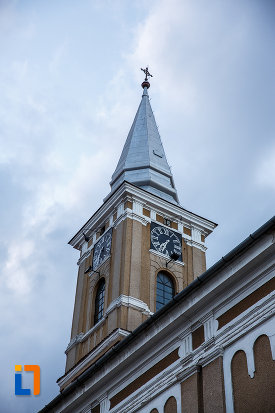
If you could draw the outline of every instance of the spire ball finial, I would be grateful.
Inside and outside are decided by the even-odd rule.
[[[145,74],[145,78],[142,84],[141,85],[144,90],[145,87],[148,88],[150,87],[150,84],[148,80],[148,77],[153,77],[153,75],[149,73],[148,66],[145,69],[141,68],[141,69]]]

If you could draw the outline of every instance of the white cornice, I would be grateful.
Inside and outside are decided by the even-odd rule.
[[[74,337],[69,343],[65,352],[67,354],[74,347],[79,343],[86,341],[89,336],[95,331],[98,330],[105,321],[109,314],[116,308],[123,306],[130,307],[140,311],[144,314],[148,316],[153,314],[150,310],[147,304],[140,300],[134,297],[124,295],[120,295],[117,299],[112,302],[107,309],[103,317],[98,323],[85,333],[81,333]],[[91,353],[79,364],[74,368],[64,377],[58,381],[59,386],[61,387],[67,382],[91,360],[105,348],[113,341],[119,336],[127,336],[130,332],[120,329],[118,329],[113,333],[105,340]]]
[[[210,234],[216,226],[216,224],[204,218],[194,214],[177,205],[171,203],[133,185],[125,181],[106,201],[77,233],[71,240],[69,244],[76,248],[80,249],[81,246],[84,241],[84,237],[83,233],[90,234],[108,219],[115,209],[127,199],[135,197],[135,200],[143,205],[154,209],[157,213],[166,215],[170,214],[173,218],[187,226],[191,226],[195,227],[206,235]],[[146,217],[137,214],[139,219],[141,218],[146,220]]]
[[[114,309],[119,307],[122,306],[131,307],[138,310],[143,311],[141,312],[146,315],[150,315],[154,314],[150,310],[147,304],[141,300],[138,299],[134,297],[128,296],[122,294],[115,300],[110,304],[106,311],[106,316],[108,316]]]
[[[86,258],[88,258],[91,252],[91,249],[87,250],[79,259],[78,258],[77,265],[81,265]]]
[[[127,218],[136,220],[140,222],[144,225],[146,226],[151,220],[149,218],[142,215],[138,215],[138,214],[131,211],[131,210],[128,209],[124,211],[124,212],[114,223],[114,227],[116,227],[123,221]]]
[[[112,343],[120,337],[126,337],[131,333],[122,329],[117,329],[112,333],[93,350],[86,358],[67,373],[64,377],[60,378],[57,382],[60,387],[62,387],[81,370],[87,366],[91,360],[92,360]],[[75,337],[70,343],[70,348],[78,342],[84,342],[86,334],[81,333]],[[99,327],[99,323],[95,326],[95,327]],[[68,345],[67,351],[69,349]]]
[[[213,339],[197,348],[175,362],[168,368],[149,381],[138,390],[133,393],[112,409],[113,413],[125,412],[134,413],[138,407],[144,407],[150,400],[154,399],[165,390],[177,382],[182,382],[195,373],[200,367],[203,367],[209,364],[216,359],[223,356],[225,346],[230,346],[233,341],[228,339],[227,335],[223,333],[223,340],[218,340],[218,343]],[[274,311],[270,312],[270,308],[267,301],[267,307],[262,308],[265,314],[269,314],[269,318],[273,315]],[[239,334],[243,334],[243,323],[237,323]],[[249,324],[249,331],[253,330],[261,321],[259,319],[254,325]],[[124,385],[125,387],[128,383],[126,381]],[[254,313],[255,308],[250,312]],[[154,360],[151,361],[154,365]],[[151,364],[147,367],[150,368]]]
[[[185,241],[187,245],[192,246],[190,247],[195,247],[203,251],[204,253],[207,249],[207,247],[201,243],[191,240],[187,240],[187,238]]]
[[[148,402],[155,398],[177,382],[177,367],[174,362],[173,365],[166,369],[166,371],[160,373],[146,384],[141,387],[143,388],[136,391],[127,398],[127,399],[120,403],[112,409],[112,413],[130,413],[138,411],[142,407],[147,406]]]
[[[65,354],[68,354],[72,347],[73,347],[79,343],[83,342],[95,331],[103,324],[108,316],[114,309],[122,306],[131,307],[135,309],[139,310],[144,314],[149,316],[153,314],[146,303],[134,297],[128,296],[122,294],[116,299],[111,302],[100,321],[96,324],[84,334],[85,333],[80,333],[73,338],[69,343],[65,351]]]

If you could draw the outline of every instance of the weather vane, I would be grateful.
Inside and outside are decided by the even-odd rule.
[[[152,77],[154,76],[150,74],[147,66],[146,69],[141,68],[141,69],[145,74],[145,79],[146,83],[148,80],[148,76]]]

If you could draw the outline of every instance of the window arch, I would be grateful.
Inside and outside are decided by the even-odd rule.
[[[173,281],[171,277],[166,273],[162,271],[160,271],[157,276],[157,281],[156,302],[156,311],[158,310],[171,300],[174,296],[175,294],[175,290]]]
[[[103,315],[104,304],[105,288],[105,281],[103,277],[99,282],[97,288],[96,296],[95,298],[94,317],[94,324],[95,324],[102,319]]]
[[[177,403],[175,397],[171,396],[166,402],[164,408],[164,413],[177,413]]]

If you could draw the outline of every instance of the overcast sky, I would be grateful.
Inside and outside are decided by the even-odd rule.
[[[66,243],[96,210],[110,190],[109,183],[141,98],[143,75],[139,68],[148,65],[153,75],[149,92],[156,119],[181,202],[185,208],[216,222],[220,225],[207,240],[209,267],[274,215],[275,193],[275,103],[274,62],[275,2],[271,0],[208,0],[127,1],[119,0],[46,0],[0,0],[0,187],[1,191],[0,216],[0,343],[1,353],[0,388],[1,412],[28,413],[38,410],[59,393],[55,380],[64,373],[65,361],[64,351],[69,341],[76,283],[78,253]],[[14,396],[14,364],[39,364],[41,368],[41,396],[32,397]],[[31,380],[24,375],[23,386],[31,385]]]

